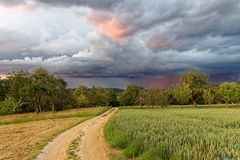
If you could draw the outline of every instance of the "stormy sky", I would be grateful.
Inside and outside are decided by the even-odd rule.
[[[107,87],[117,87],[122,88],[129,83],[135,83],[146,87],[153,86],[164,87],[176,83],[178,79],[178,75],[189,69],[196,69],[209,73],[213,81],[237,80],[240,76],[240,0],[235,0],[120,0],[0,0],[0,76],[17,69],[32,70],[38,67],[43,67],[65,78],[69,83],[69,87],[74,87],[80,83],[90,86],[95,85]]]

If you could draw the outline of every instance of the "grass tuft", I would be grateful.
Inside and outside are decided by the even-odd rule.
[[[80,133],[79,136],[76,137],[71,143],[67,151],[68,160],[78,160],[80,159],[79,152],[79,148],[81,140],[81,138],[83,135],[83,133]]]

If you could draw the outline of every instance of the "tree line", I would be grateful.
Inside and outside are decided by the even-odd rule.
[[[130,85],[119,95],[119,99],[120,105],[127,105],[131,106],[135,105],[146,106],[160,106],[165,107],[169,105],[187,105],[192,104],[195,108],[199,104],[237,104],[237,106],[240,102],[240,80],[237,82],[225,82],[220,84],[214,83],[209,83],[208,76],[206,73],[194,70],[190,70],[180,76],[180,80],[178,84],[172,87],[165,89],[154,88],[146,89],[142,87],[134,85]]]
[[[34,112],[38,113],[40,112],[52,110],[53,112],[64,108],[71,108],[75,106],[76,102],[72,95],[73,95],[71,90],[67,89],[67,83],[61,78],[54,75],[50,73],[46,70],[41,68],[35,70],[31,73],[20,70],[14,72],[10,74],[8,78],[0,80],[0,114],[7,114],[29,112]]]
[[[0,79],[0,114],[6,114],[30,112],[35,112],[37,113],[45,111],[55,111],[72,108],[98,106],[146,106],[158,106],[165,107],[169,105],[182,105],[191,104],[196,107],[199,104],[217,104],[221,103],[230,104],[230,103],[239,104],[240,100],[240,80],[237,82],[226,82],[221,84],[211,83],[208,82],[208,75],[202,72],[190,70],[180,76],[180,80],[178,84],[172,87],[166,89],[152,88],[145,89],[143,87],[132,84],[128,85],[126,89],[121,92],[118,92],[109,88],[96,87],[88,88],[83,85],[81,85],[75,89],[68,89],[67,84],[62,78],[58,77],[42,68],[39,68],[31,72],[27,72],[19,70],[12,73],[5,79]]]

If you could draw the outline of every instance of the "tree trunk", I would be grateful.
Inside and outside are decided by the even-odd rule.
[[[39,103],[38,108],[39,106],[39,112],[42,112],[42,110],[40,102]]]
[[[41,113],[41,98],[39,97],[37,97],[36,100],[35,112],[38,114],[40,111]]]
[[[53,99],[52,104],[52,112],[55,112],[55,101]]]
[[[38,104],[35,104],[35,113],[38,114],[39,112]]]
[[[196,100],[194,98],[193,103],[193,107],[196,108],[197,106]]]

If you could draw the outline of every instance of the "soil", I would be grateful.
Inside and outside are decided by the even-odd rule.
[[[115,112],[115,108],[110,110],[101,115],[86,121],[72,128],[61,134],[57,137],[44,148],[37,158],[39,160],[66,160],[67,158],[67,151],[72,141],[80,134],[82,134],[81,141],[79,148],[80,148],[79,155],[81,159],[82,160],[109,160],[109,156],[110,150],[107,145],[105,141],[103,133],[103,129],[105,125],[111,116],[113,116]]]

